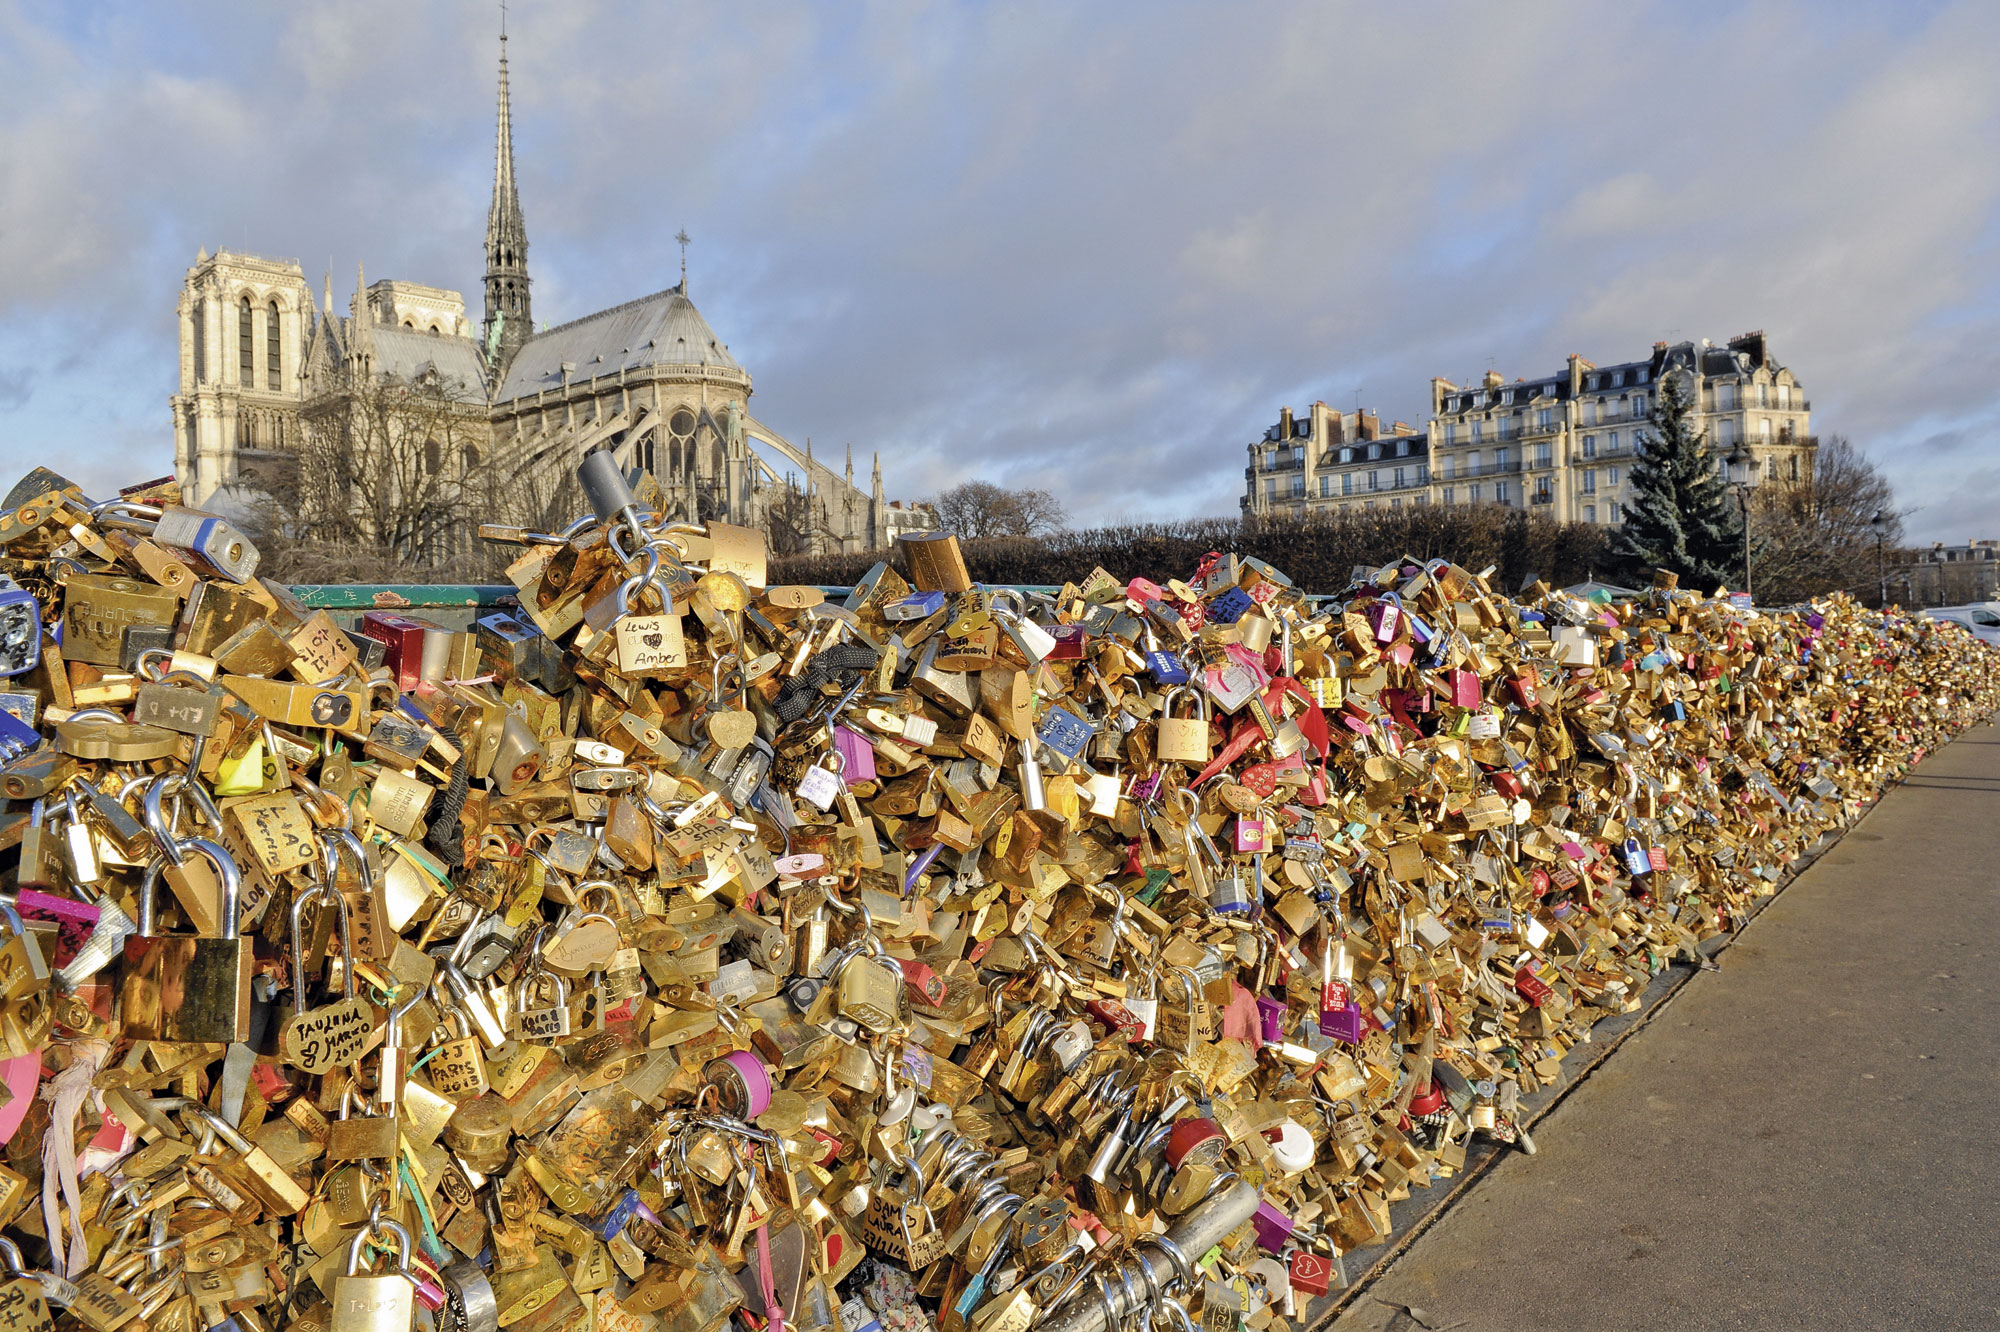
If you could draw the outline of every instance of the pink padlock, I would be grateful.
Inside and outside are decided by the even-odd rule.
[[[1265,852],[1268,848],[1268,830],[1264,819],[1260,816],[1239,816],[1234,824],[1234,850],[1240,854],[1256,854]]]
[[[1256,1001],[1260,1019],[1262,1040],[1267,1044],[1281,1043],[1284,1038],[1283,1020],[1288,1006],[1282,1001],[1267,997],[1260,997]]]
[[[1258,1209],[1250,1220],[1260,1248],[1269,1253],[1278,1253],[1282,1250],[1294,1231],[1294,1222],[1267,1201],[1260,1201]]]
[[[24,1055],[0,1061],[0,1076],[12,1098],[0,1110],[0,1144],[8,1143],[19,1129],[28,1111],[34,1103],[41,1070],[41,1052],[32,1052]]]
[[[1482,683],[1477,674],[1471,670],[1455,669],[1452,673],[1452,683],[1453,703],[1457,706],[1467,708],[1476,708],[1482,703]]]
[[[833,732],[834,746],[845,761],[840,776],[848,785],[876,780],[876,764],[872,744],[866,736],[845,726],[836,726]]]

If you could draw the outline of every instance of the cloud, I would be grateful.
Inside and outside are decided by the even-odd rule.
[[[555,322],[670,284],[679,272],[674,230],[690,228],[693,297],[757,380],[756,415],[819,450],[881,451],[892,494],[920,495],[969,475],[1062,489],[1077,518],[1234,510],[1245,450],[1285,404],[1362,402],[1420,422],[1431,376],[1543,375],[1574,350],[1601,361],[1639,355],[1657,339],[1765,331],[1808,388],[1816,430],[1854,437],[1916,506],[1911,535],[1959,537],[2000,481],[1965,464],[1991,456],[2000,325],[1998,12],[1971,2],[1895,7],[1754,3],[1691,17],[1685,7],[1521,3],[1500,22],[1478,6],[945,5],[662,7],[631,0],[515,0],[510,56],[537,317]],[[355,268],[476,291],[492,157],[494,17],[484,2],[134,5],[84,12],[0,4],[0,346],[24,349],[33,399],[0,398],[5,463],[24,470],[49,446],[146,474],[170,465],[175,293],[199,245],[301,257],[314,287],[330,265],[343,305]],[[89,417],[47,409],[89,397]]]

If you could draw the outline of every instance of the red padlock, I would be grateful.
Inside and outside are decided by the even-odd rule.
[[[1229,1144],[1222,1129],[1214,1121],[1201,1118],[1186,1118],[1178,1121],[1173,1125],[1164,1148],[1164,1156],[1170,1168],[1176,1170],[1188,1162],[1213,1167]]]
[[[946,998],[947,989],[945,981],[927,964],[913,960],[907,960],[900,963],[904,981],[913,1001],[922,1003],[933,1008],[941,1006]]]
[[[1145,1027],[1144,1021],[1116,1000],[1105,998],[1090,1001],[1085,1008],[1091,1018],[1116,1032],[1123,1032],[1133,1039],[1142,1038]]]
[[[1320,1255],[1303,1249],[1293,1251],[1289,1268],[1289,1281],[1295,1291],[1304,1291],[1323,1297],[1331,1287],[1332,1268],[1328,1260]]]

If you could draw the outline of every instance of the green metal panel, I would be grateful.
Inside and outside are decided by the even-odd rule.
[[[334,585],[293,585],[291,590],[309,608],[362,610],[380,608],[481,607],[498,605],[504,599],[513,599],[518,591],[511,585],[437,585],[338,584]]]

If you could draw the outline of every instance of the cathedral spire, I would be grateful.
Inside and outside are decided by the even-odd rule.
[[[483,338],[490,367],[495,376],[532,333],[527,259],[528,243],[515,179],[504,9],[503,5],[498,91],[498,109],[494,187],[485,240],[485,315]]]

